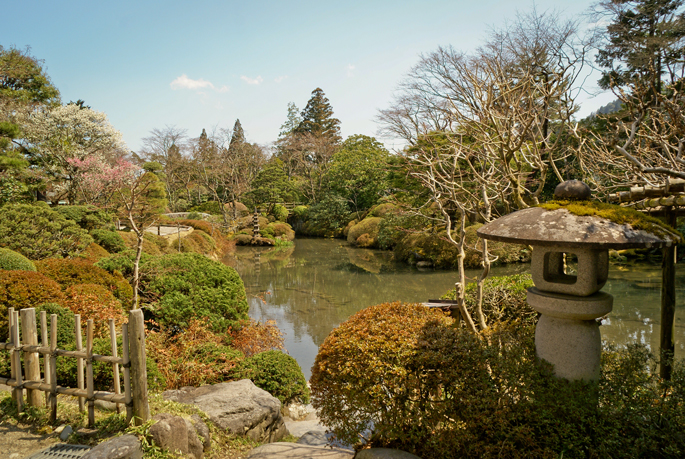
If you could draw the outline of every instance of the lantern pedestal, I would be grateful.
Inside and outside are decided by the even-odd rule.
[[[612,310],[613,299],[611,295],[601,292],[584,297],[579,297],[557,293],[543,292],[534,287],[528,289],[527,300],[534,309],[542,314],[536,327],[535,341],[537,357],[554,365],[554,375],[570,380],[598,381],[599,377],[601,349],[601,338],[598,321],[594,320],[607,314]]]

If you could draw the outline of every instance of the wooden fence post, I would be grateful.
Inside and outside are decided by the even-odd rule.
[[[75,314],[75,328],[76,350],[78,353],[83,351],[82,339],[81,318],[80,314]],[[77,360],[77,388],[81,390],[85,389],[84,380],[84,364],[83,359],[79,357]],[[85,400],[82,396],[78,398],[79,412],[85,412]]]
[[[131,378],[133,405],[134,425],[141,425],[150,419],[150,412],[148,402],[145,339],[145,332],[143,312],[139,309],[129,311],[129,338],[131,369]]]
[[[113,357],[118,357],[118,353],[116,333],[116,329],[114,321],[115,320],[110,318],[108,321],[110,331],[111,351]],[[121,394],[120,381],[119,365],[117,363],[113,363],[113,371],[114,393],[118,395]],[[117,414],[121,412],[121,406],[117,402],[116,407]]]
[[[24,345],[38,345],[37,332],[36,317],[34,308],[28,308],[20,310],[21,318],[22,340]],[[39,354],[37,352],[24,352],[24,364],[27,381],[41,381]],[[32,389],[27,389],[27,403],[29,406],[40,407],[42,403],[40,391]]]
[[[50,329],[50,384],[51,388],[50,393],[50,422],[52,423],[56,422],[57,414],[57,380],[56,365],[57,333],[57,314],[51,314]]]
[[[10,340],[12,344],[12,348],[10,356],[11,362],[11,377],[15,382],[16,386],[12,389],[13,397],[16,403],[18,412],[23,412],[23,391],[22,387],[23,381],[22,373],[21,356],[20,352],[17,348],[20,346],[19,333],[18,312],[13,309],[15,308],[9,308]]]
[[[47,315],[46,311],[41,311],[40,315],[41,335],[41,347],[49,347],[47,321]],[[50,359],[48,355],[43,355],[44,373],[44,380],[45,384],[50,384]],[[49,406],[50,400],[50,393],[46,391],[45,394],[45,407]]]

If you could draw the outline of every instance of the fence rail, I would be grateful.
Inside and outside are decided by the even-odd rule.
[[[109,319],[110,342],[112,355],[93,354],[94,325],[92,319],[87,321],[85,350],[83,346],[80,315],[75,315],[75,335],[76,351],[57,349],[57,314],[50,315],[49,332],[46,312],[42,311],[40,317],[41,342],[39,346],[35,309],[27,308],[20,311],[9,308],[9,342],[0,344],[0,351],[9,351],[11,366],[10,378],[0,377],[0,382],[13,388],[13,397],[20,412],[24,409],[24,390],[26,390],[26,404],[30,406],[42,406],[40,392],[45,392],[45,403],[50,407],[50,421],[55,423],[57,414],[57,394],[78,397],[80,412],[85,411],[85,403],[88,403],[88,424],[94,426],[94,402],[98,400],[116,403],[118,413],[121,405],[125,406],[128,424],[133,417],[138,426],[149,419],[149,408],[147,398],[147,377],[145,353],[145,334],[142,310],[130,310],[128,324],[122,324],[122,356],[118,357],[116,328],[113,319]],[[77,359],[77,388],[57,385],[56,361],[57,357]],[[96,391],[94,386],[93,367],[94,361],[112,364],[114,392]],[[122,394],[119,369],[120,365],[123,369],[124,389]],[[40,369],[41,355],[43,359],[43,378]]]

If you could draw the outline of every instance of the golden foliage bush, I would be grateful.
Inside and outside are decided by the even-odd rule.
[[[283,334],[277,326],[275,321],[271,320],[264,323],[258,322],[253,319],[246,321],[242,321],[238,326],[229,328],[228,334],[231,338],[231,345],[243,353],[247,357],[263,352],[271,350],[284,350],[284,340]]]
[[[168,389],[175,389],[187,386],[198,386],[206,384],[213,384],[233,380],[233,370],[244,357],[242,352],[231,347],[228,342],[230,338],[226,335],[213,332],[211,326],[208,322],[198,319],[190,320],[188,327],[180,331],[172,327],[163,327],[148,332],[146,344],[148,348],[148,355],[154,358],[160,373],[164,376]]]
[[[357,239],[364,234],[368,234],[370,239],[376,240],[375,239],[378,234],[380,225],[382,219],[379,217],[370,217],[363,220],[350,228],[348,232],[347,238],[348,242],[352,244],[356,244]]]

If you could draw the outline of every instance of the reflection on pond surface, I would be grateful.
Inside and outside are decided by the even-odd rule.
[[[262,321],[273,319],[286,335],[286,349],[300,364],[307,378],[320,345],[331,330],[356,312],[370,305],[392,301],[421,302],[438,297],[454,286],[456,271],[421,271],[403,264],[393,262],[391,252],[351,248],[345,241],[328,239],[297,239],[294,247],[279,249],[256,247],[239,247],[235,255],[223,261],[235,267],[243,279],[247,291],[251,317]],[[618,344],[637,342],[648,344],[654,349],[658,349],[660,308],[660,266],[632,265],[628,267],[611,266],[609,283],[602,290],[615,296],[614,309],[601,328],[603,339]],[[679,314],[681,301],[685,292],[685,272],[679,272],[677,282],[678,309],[676,315],[676,356],[683,357],[685,328]],[[491,275],[504,275],[529,271],[529,265],[513,265],[493,268]],[[466,276],[474,280],[479,274],[479,270],[469,270]]]

